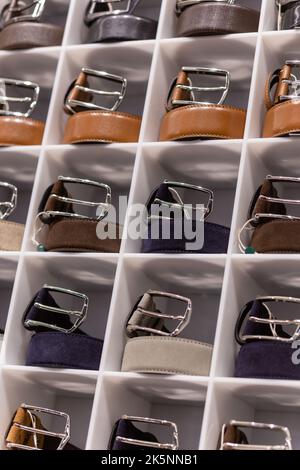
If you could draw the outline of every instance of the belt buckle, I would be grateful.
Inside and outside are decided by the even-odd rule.
[[[192,81],[190,77],[188,77],[189,85],[185,85],[177,84],[177,78],[175,78],[170,88],[166,107],[168,111],[172,110],[176,107],[190,105],[203,105],[214,104],[219,105],[223,104],[228,94],[230,85],[230,73],[225,70],[215,68],[195,67],[189,67],[183,66],[181,70],[189,75],[194,74],[208,76],[220,77],[224,77],[224,85],[215,87],[211,86],[207,86],[201,87],[193,86]],[[222,96],[217,102],[196,100],[195,93],[200,93],[203,92],[222,92]],[[191,92],[191,100],[176,100],[172,99],[172,95],[175,88],[185,91]]]
[[[279,432],[284,435],[284,444],[280,445],[263,445],[241,444],[229,442],[225,442],[225,435],[227,424],[223,425],[222,430],[221,442],[221,446],[220,450],[239,450],[268,451],[279,451],[292,450],[292,440],[290,432],[287,427],[271,424],[258,423],[254,422],[246,422],[233,420],[230,422],[230,426],[238,428],[255,429]]]
[[[22,404],[20,407],[26,410],[30,417],[33,426],[28,427],[21,424],[16,423],[12,423],[11,429],[13,426],[23,431],[28,432],[33,434],[34,447],[21,444],[7,442],[6,446],[10,449],[33,450],[41,450],[38,448],[37,435],[41,435],[51,437],[60,438],[61,440],[56,450],[62,450],[70,439],[70,416],[66,413],[46,408]],[[63,433],[58,433],[36,428],[36,424],[35,417],[32,412],[35,412],[55,416],[59,416],[65,420],[65,425]]]
[[[287,6],[292,3],[296,3],[296,0],[276,0],[276,5],[278,9],[277,25],[277,29],[280,30],[282,29],[282,22],[283,8]],[[293,28],[296,29],[300,29],[297,27]]]
[[[36,107],[39,95],[40,89],[39,85],[29,81],[16,80],[14,79],[0,78],[0,115],[20,117],[29,117],[32,113]],[[13,96],[7,96],[6,87],[14,87],[24,89],[32,90],[32,96],[19,97]],[[17,103],[24,104],[28,103],[28,109],[24,112],[18,111],[14,111],[10,110],[10,103]]]
[[[44,11],[46,3],[46,0],[36,0],[27,2],[23,0],[11,0],[8,4],[3,7],[1,14],[2,26],[4,27],[10,24],[21,22],[30,21],[39,21]],[[27,14],[26,12],[29,10]]]
[[[241,253],[245,253],[247,249],[243,239],[245,231],[253,231],[262,219],[273,219],[290,221],[295,220],[300,220],[300,217],[289,215],[276,214],[268,213],[256,213],[252,219],[248,220],[238,232],[238,242]],[[276,198],[260,195],[258,199],[277,204],[294,205],[300,205],[300,200],[292,200],[288,199]],[[274,176],[268,175],[266,180],[272,183],[280,182],[291,183],[300,183],[300,178],[296,177],[292,177]],[[299,64],[300,67],[300,61]]]
[[[124,98],[126,92],[127,86],[127,79],[123,78],[123,77],[108,73],[104,71],[99,71],[94,69],[86,68],[82,68],[82,72],[87,76],[92,76],[101,79],[107,80],[113,82],[121,83],[121,89],[116,91],[106,91],[94,89],[80,85],[76,84],[76,80],[71,86],[70,89],[67,93],[65,100],[65,108],[68,113],[74,114],[77,112],[76,108],[81,107],[86,108],[92,110],[101,110],[116,111],[121,104]],[[115,103],[110,107],[111,108],[80,100],[74,99],[70,97],[74,89],[79,92],[88,93],[92,95],[100,96],[115,97]]]
[[[270,308],[265,303],[289,303],[300,304],[300,298],[287,297],[281,296],[260,296],[255,299],[263,304],[262,305],[266,310],[269,317],[268,319],[256,317],[251,315],[247,318],[247,316],[251,309],[253,302],[248,303],[241,311],[237,322],[236,331],[236,338],[239,344],[243,345],[250,341],[256,340],[269,341],[276,341],[284,343],[292,343],[300,338],[300,319],[292,320],[277,320],[272,313]],[[268,325],[273,336],[261,335],[244,335],[241,331],[246,319],[251,322],[263,325]],[[278,334],[277,327],[282,326],[295,326],[295,332],[288,338],[283,337]]]
[[[289,79],[282,80],[282,83],[287,84],[289,88],[289,94],[287,95],[283,95],[279,96],[279,101],[281,102],[291,100],[300,100],[300,80],[297,79],[297,76],[291,73],[291,79],[287,80]],[[286,60],[285,65],[289,66],[292,68],[299,68],[300,66],[300,60]]]
[[[176,7],[175,9],[176,13],[180,15],[181,14],[183,10],[190,6],[202,3],[214,2],[219,3],[223,3],[234,4],[235,2],[235,0],[176,0]]]
[[[208,195],[208,202],[205,208],[204,213],[204,221],[209,217],[213,210],[214,200],[214,193],[209,189],[200,186],[179,182],[174,182],[166,180],[165,179],[164,183],[171,191],[174,198],[179,202],[173,203],[163,200],[159,198],[155,198],[154,204],[158,204],[163,206],[172,207],[176,207],[185,211],[186,206],[182,200],[180,196],[176,190],[176,188],[186,189],[203,193]]]
[[[127,333],[129,337],[132,336],[132,332],[142,331],[151,334],[162,336],[172,337],[177,336],[187,327],[190,322],[191,317],[192,313],[192,303],[190,299],[186,297],[175,294],[160,291],[150,290],[145,294],[150,296],[152,299],[156,297],[161,298],[177,300],[178,301],[186,304],[185,311],[183,315],[172,315],[149,310],[142,308],[139,304],[134,308],[129,317],[127,321],[126,328]],[[171,332],[163,331],[162,329],[158,329],[144,326],[138,324],[129,326],[130,321],[132,317],[137,310],[141,315],[143,315],[151,318],[164,319],[178,321],[178,324],[175,329]]]
[[[51,286],[46,284],[42,287],[49,292],[55,292],[64,294],[68,296],[72,296],[78,298],[82,300],[82,306],[81,310],[73,310],[58,308],[42,304],[38,302],[34,302],[34,307],[41,310],[59,314],[60,315],[67,315],[70,317],[76,317],[76,320],[73,325],[70,329],[66,329],[59,327],[56,325],[34,320],[25,320],[24,323],[25,328],[30,329],[37,327],[44,327],[53,330],[68,334],[72,333],[80,327],[80,326],[85,320],[87,316],[89,301],[88,297],[84,294],[68,289],[57,287]]]
[[[0,202],[0,220],[5,220],[12,214],[16,207],[17,203],[17,191],[18,193],[17,187],[9,183],[5,182],[0,182],[0,188],[4,188],[10,190],[11,192],[11,197],[10,201],[6,201]]]
[[[173,451],[179,449],[178,430],[177,425],[173,422],[158,419],[135,417],[131,416],[123,415],[121,419],[127,421],[138,423],[152,424],[160,426],[170,427],[172,435],[172,443],[160,443],[140,440],[127,438],[120,436],[116,436],[116,440],[123,443],[141,447],[169,450]]]
[[[133,0],[91,0],[88,5],[86,10],[85,19],[86,24],[89,24],[101,17],[112,15],[116,15],[129,13],[131,9],[131,5],[133,2]],[[124,8],[117,8],[122,6],[124,3]],[[135,4],[137,1],[135,0]]]

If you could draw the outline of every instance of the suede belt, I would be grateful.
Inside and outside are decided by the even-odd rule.
[[[0,251],[20,251],[21,249],[24,234],[25,226],[21,224],[4,220],[0,220]]]

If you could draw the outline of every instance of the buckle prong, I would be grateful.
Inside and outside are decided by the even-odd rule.
[[[35,83],[29,81],[25,81],[5,78],[0,78],[0,116],[2,115],[20,117],[30,117],[36,106],[39,97],[40,89],[39,85]],[[23,88],[32,90],[32,96],[21,97],[7,96],[6,87],[10,87]],[[14,111],[10,110],[9,103],[29,103],[29,107],[25,112],[19,111]]]

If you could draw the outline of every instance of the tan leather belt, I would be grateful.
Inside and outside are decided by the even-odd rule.
[[[167,111],[162,122],[160,132],[160,141],[171,141],[202,138],[225,139],[239,139],[243,138],[246,116],[246,111],[233,107],[222,104],[226,98],[229,88],[230,76],[227,71],[197,67],[193,68],[189,67],[183,67],[178,76],[172,84],[168,100]],[[193,73],[200,74],[223,79],[225,84],[221,86],[213,87],[194,87],[189,75]],[[209,91],[214,92],[218,91],[222,92],[221,98],[217,104],[212,104],[205,101],[195,101],[195,92],[207,92]]]
[[[16,207],[17,203],[17,187],[9,183],[5,182],[0,182],[1,189],[9,192],[10,196],[4,200],[6,202],[0,202],[0,251],[20,251],[21,249],[25,226],[24,225],[6,220],[12,214]]]
[[[25,49],[35,47],[55,46],[61,44],[64,32],[63,28],[47,23],[42,23],[38,22],[43,14],[47,4],[44,0],[40,0],[33,2],[29,1],[27,4],[18,0],[12,0],[3,8],[1,15],[1,20],[3,27],[0,33],[0,49],[12,50],[15,49]]]
[[[265,138],[286,136],[300,132],[300,98],[298,90],[298,83],[292,68],[300,67],[300,61],[286,61],[285,65],[271,74],[266,84],[265,97],[265,102],[267,110],[264,123],[263,136]]]
[[[27,81],[3,78],[0,78],[0,146],[29,145],[39,145],[42,143],[45,124],[38,120],[33,119],[30,117],[37,104],[40,90],[40,88],[37,84]],[[30,95],[25,97],[19,94],[20,89],[24,89]]]
[[[109,74],[105,72],[83,68],[77,80],[73,82],[68,91],[65,100],[65,110],[68,114],[72,114],[66,125],[63,144],[72,144],[90,142],[114,143],[125,142],[138,142],[141,123],[141,118],[127,113],[117,112],[117,110],[121,104],[125,95],[127,84],[127,80],[121,77]],[[88,77],[92,77],[112,82],[119,83],[122,87],[117,91],[106,91],[96,90],[89,87]],[[93,102],[94,97],[99,95],[115,101],[110,108],[98,105]]]
[[[58,181],[47,189],[44,195],[39,208],[39,213],[36,220],[36,228],[33,240],[39,251],[80,252],[105,252],[114,253],[119,252],[121,240],[121,227],[117,224],[110,223],[104,220],[108,213],[111,199],[111,189],[106,185],[91,181],[71,178],[59,177]],[[94,189],[102,190],[106,190],[106,198],[104,203],[97,203],[84,200],[74,199],[64,186],[67,184],[79,184],[94,187]],[[78,214],[74,210],[74,205],[97,208],[101,208],[101,212],[99,216],[95,217],[86,216]],[[43,229],[47,229],[43,241],[37,241],[36,237]],[[107,237],[101,237],[99,234],[108,232]]]
[[[194,0],[196,1],[177,0],[177,13],[179,17],[178,22],[178,35],[187,37],[192,36],[226,34],[253,32],[257,31],[258,29],[260,15],[259,11],[235,4],[231,4],[225,0],[223,2],[211,0],[212,1]]]

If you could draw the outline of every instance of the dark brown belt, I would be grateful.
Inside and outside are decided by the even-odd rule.
[[[239,139],[243,138],[246,116],[246,111],[231,106],[223,105],[229,89],[230,80],[230,76],[227,71],[195,67],[183,67],[172,85],[168,100],[167,111],[162,122],[160,132],[160,141],[171,141],[202,138],[207,139]],[[216,87],[194,87],[190,78],[191,73],[209,76],[212,78],[219,78],[223,79],[222,86]],[[195,96],[195,92],[219,91],[223,93],[217,104],[207,103],[207,100],[200,101],[196,101]]]
[[[254,32],[258,30],[260,12],[256,10],[240,5],[223,2],[196,0],[193,2],[188,2],[188,6],[185,7],[185,0],[177,0],[178,23],[178,27],[177,31],[179,36],[193,36],[210,35]]]
[[[106,72],[83,68],[77,80],[72,83],[66,95],[65,102],[65,110],[68,114],[72,114],[67,122],[64,135],[63,143],[68,144],[73,144],[95,142],[105,143],[138,142],[141,123],[141,118],[131,114],[117,111],[122,102],[125,95],[127,84],[127,80],[121,77],[106,73]],[[114,98],[114,103],[110,108],[93,103],[94,97],[100,94],[98,90],[95,90],[89,87],[88,77],[92,77],[112,82],[119,83],[120,87],[119,91],[101,91],[102,98]]]

